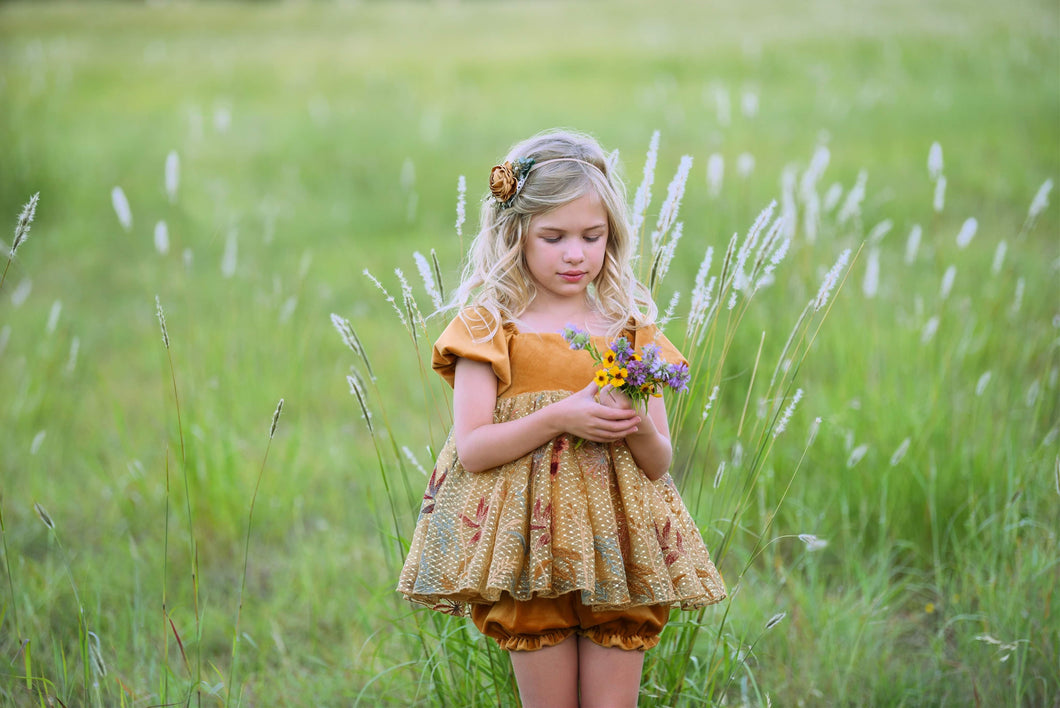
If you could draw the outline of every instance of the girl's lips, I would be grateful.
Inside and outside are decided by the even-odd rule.
[[[576,282],[580,280],[586,273],[582,271],[571,271],[558,274],[564,279],[570,282]]]

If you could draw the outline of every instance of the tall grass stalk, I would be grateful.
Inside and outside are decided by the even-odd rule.
[[[180,401],[165,315],[158,295],[156,295],[156,314],[158,318],[169,369],[181,451],[181,468],[184,483],[190,557],[192,564],[192,581],[193,607],[195,619],[196,653],[194,676],[197,705],[201,706],[202,666],[202,637],[201,616],[199,604],[199,568],[198,549],[196,540],[186,448],[181,415]],[[162,609],[176,635],[176,629],[167,609]],[[168,454],[167,457],[167,518],[166,522],[168,535]],[[182,655],[184,650],[181,643]]]
[[[163,546],[162,559],[162,599],[161,636],[163,651],[163,661],[161,675],[162,686],[160,695],[163,705],[168,701],[169,668],[169,656],[168,597],[168,559],[170,515],[170,449],[168,443],[165,447],[165,459],[164,463],[165,475],[164,508]],[[164,338],[168,343],[168,334]]]
[[[21,654],[25,673],[24,678],[27,691],[31,691],[33,686],[31,649],[29,637],[23,638],[21,625],[18,614],[18,603],[14,586],[14,576],[11,568],[10,553],[7,542],[7,533],[3,515],[3,498],[0,494],[0,540],[3,544],[4,562],[11,600],[11,608],[17,641],[19,645],[16,654],[11,658],[10,662],[13,666]],[[0,613],[0,626],[2,626],[4,613]]]
[[[247,528],[244,546],[244,554],[240,585],[237,601],[238,605],[232,643],[232,662],[229,673],[228,686],[225,702],[226,707],[231,704],[232,695],[236,688],[237,669],[239,656],[239,635],[243,606],[243,597],[245,590],[249,555],[250,539],[253,522],[254,510],[258,493],[279,419],[284,405],[284,399],[280,398],[273,415],[270,427],[265,451],[255,485],[248,514]]]
[[[89,630],[85,610],[69,559],[59,537],[54,521],[47,512],[39,503],[35,503],[34,508],[38,516],[47,528],[50,536],[58,549],[60,558],[69,580],[77,610],[78,628],[78,645],[82,666],[83,693],[86,703],[90,701],[94,705],[102,706],[102,698],[100,694],[98,681],[92,682],[93,665],[90,659],[90,650],[89,645],[91,632]]]

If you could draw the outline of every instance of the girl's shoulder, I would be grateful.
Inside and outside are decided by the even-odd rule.
[[[498,316],[481,307],[469,307],[462,310],[453,318],[434,344],[432,355],[432,366],[451,386],[454,381],[457,360],[463,358],[490,364],[501,383],[507,385],[511,380],[508,349],[509,341],[515,332],[515,328],[509,324],[502,322]]]

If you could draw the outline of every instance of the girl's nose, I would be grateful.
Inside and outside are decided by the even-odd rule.
[[[581,261],[584,257],[583,249],[581,248],[580,244],[573,244],[566,250],[565,259],[569,262],[576,263]]]

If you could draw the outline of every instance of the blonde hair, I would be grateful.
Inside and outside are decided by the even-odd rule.
[[[486,199],[482,205],[479,231],[471,244],[461,283],[454,293],[449,307],[461,309],[461,315],[472,332],[489,331],[481,339],[489,339],[495,335],[499,327],[518,318],[534,298],[535,290],[523,253],[531,219],[564,205],[592,191],[598,195],[607,213],[608,233],[603,267],[588,292],[591,304],[609,324],[608,334],[615,337],[623,330],[640,328],[654,323],[658,311],[646,287],[636,279],[632,267],[633,238],[624,186],[609,157],[592,136],[565,130],[552,130],[534,136],[513,146],[505,159],[509,161],[531,158],[535,161],[522,187],[507,208],[502,208],[492,199]],[[481,323],[468,322],[467,307],[478,307]],[[489,314],[491,321],[482,316],[482,310]]]

